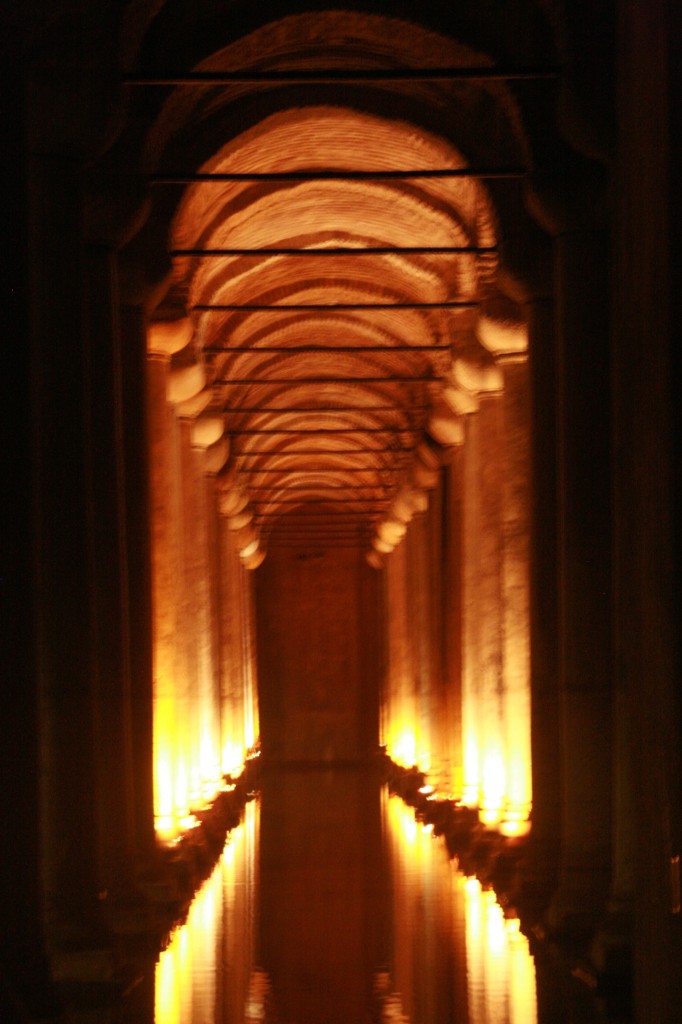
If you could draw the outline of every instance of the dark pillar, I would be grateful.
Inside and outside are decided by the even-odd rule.
[[[0,121],[3,125],[3,145],[0,149],[0,177],[3,181],[4,211],[0,226],[2,270],[0,277],[0,334],[7,382],[1,407],[3,472],[0,601],[2,684],[0,688],[0,719],[4,725],[0,751],[0,792],[6,812],[0,820],[0,993],[0,1019],[19,1020],[24,1009],[44,1018],[56,1012],[43,936],[40,861],[38,696],[34,598],[33,439],[30,423],[32,403],[32,356],[29,316],[29,268],[25,158],[24,84],[20,75],[21,45],[5,24],[0,47]]]
[[[682,739],[680,583],[680,499],[682,422],[680,416],[680,207],[677,179],[682,161],[677,113],[682,89],[682,59],[678,8],[661,0],[636,0],[618,5],[618,158],[614,194],[616,229],[614,252],[614,328],[612,338],[614,397],[615,614],[620,799],[618,807],[616,899],[622,907],[629,886],[633,891],[635,1020],[649,1024],[670,1024],[679,1019],[682,1002],[682,909],[680,895],[680,858],[682,854]]]
[[[532,855],[528,881],[533,900],[539,905],[546,904],[556,884],[561,830],[561,776],[559,718],[558,573],[556,432],[556,350],[554,298],[545,292],[526,303],[530,370],[531,444],[531,531],[530,576],[531,700],[533,787],[532,833]]]
[[[86,251],[86,299],[87,303],[85,385],[87,395],[84,426],[87,464],[87,522],[91,648],[90,679],[93,690],[95,769],[97,788],[95,811],[99,849],[98,894],[104,903],[122,898],[132,887],[134,875],[134,838],[135,834],[129,588],[129,563],[127,539],[126,465],[124,441],[124,389],[117,287],[114,252],[103,246],[89,245]]]
[[[121,309],[121,354],[123,426],[123,447],[125,454],[126,543],[128,589],[128,635],[130,647],[130,675],[133,820],[136,862],[139,867],[147,864],[155,853],[153,774],[152,612],[150,475],[147,412],[147,360],[144,312],[140,306],[124,305]]]
[[[34,366],[34,499],[36,535],[36,641],[39,683],[42,859],[46,921],[50,943],[64,952],[65,947],[100,944],[104,941],[100,914],[96,800],[97,757],[94,739],[94,704],[91,621],[88,611],[91,594],[91,565],[88,468],[89,441],[85,428],[89,412],[85,382],[89,374],[83,303],[84,263],[82,216],[82,166],[75,158],[35,153],[29,164],[31,275],[30,301]]]
[[[601,914],[611,879],[611,840],[612,724],[610,466],[610,391],[608,331],[608,236],[586,217],[584,222],[564,228],[556,240],[558,353],[557,368],[559,545],[560,702],[561,710],[562,826],[560,886],[552,901],[550,924],[558,930],[592,929]]]
[[[463,779],[462,711],[462,463],[463,453],[461,447],[452,449],[450,461],[443,471],[442,586],[442,619],[443,623],[442,656],[443,713],[447,722],[447,733],[449,741],[450,792],[458,795],[462,793]]]

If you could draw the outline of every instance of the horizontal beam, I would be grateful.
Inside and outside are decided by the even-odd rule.
[[[240,472],[247,474],[262,474],[266,473],[271,474],[294,473],[298,474],[305,473],[325,474],[332,473],[359,473],[382,472],[398,472],[402,471],[402,467],[393,467],[376,465],[362,467],[352,466],[325,466],[316,468],[312,467],[288,468],[276,468],[272,467],[264,468],[260,468],[254,467],[241,469]]]
[[[423,428],[416,428],[385,426],[383,427],[362,427],[352,428],[348,427],[328,428],[295,429],[277,428],[261,428],[228,430],[228,433],[233,436],[267,435],[306,435],[355,434],[390,433],[402,434],[406,433],[417,434],[422,432]]]
[[[195,304],[190,311],[207,312],[329,312],[362,311],[367,310],[437,310],[466,309],[478,307],[479,301],[459,300],[442,302],[377,302],[355,303],[331,303],[315,304],[311,303],[243,304]]]
[[[160,173],[149,175],[148,180],[151,185],[170,185],[200,183],[231,183],[326,182],[439,180],[470,178],[499,179],[517,179],[527,175],[527,169],[519,166],[504,167],[479,167],[418,169],[398,170],[328,170],[249,172],[232,172]]]
[[[330,524],[328,527],[320,526],[309,530],[305,529],[294,529],[277,527],[272,529],[268,537],[285,537],[289,540],[302,540],[326,537],[331,539],[369,536],[370,530],[363,526],[350,526],[346,529],[340,529]]]
[[[248,485],[249,494],[266,491],[273,494],[296,492],[316,493],[320,491],[349,492],[353,494],[360,492],[381,492],[387,490],[387,485],[377,484],[372,484],[345,486],[339,483],[333,484],[311,484],[305,485],[279,485],[275,484],[265,485]],[[358,500],[372,499],[374,497],[381,497],[381,494],[367,493],[360,496]]]
[[[274,449],[258,449],[233,453],[233,457],[241,459],[266,455],[271,457],[280,456],[314,456],[331,454],[336,455],[364,455],[370,453],[393,453],[399,455],[412,453],[412,449],[393,446],[384,446],[375,448],[341,449],[284,449],[280,450]]]
[[[373,511],[384,507],[390,502],[388,498],[382,499],[342,498],[305,498],[301,497],[300,499],[277,499],[266,501],[259,499],[255,499],[250,504],[255,507],[265,506],[270,508],[275,500],[278,506],[291,505],[295,507],[314,505],[341,504],[362,504],[362,511]]]
[[[363,376],[349,377],[304,377],[296,378],[274,377],[219,378],[212,381],[212,386],[231,386],[285,384],[376,384],[427,383],[438,383],[440,378],[432,375],[401,376],[395,375],[368,377]]]
[[[285,513],[288,523],[310,520],[311,524],[327,522],[328,519],[332,519],[336,522],[364,522],[370,519],[372,512],[369,516],[366,511],[359,509],[327,509],[323,512],[307,512]],[[273,511],[271,512],[257,512],[253,521],[272,519],[282,519],[282,512]]]
[[[334,550],[360,550],[365,548],[367,538],[357,538],[357,540],[348,540],[340,541],[333,538],[326,538],[323,536],[318,539],[299,540],[289,539],[285,537],[279,538],[275,535],[272,541],[272,547],[278,549],[290,549],[293,551],[302,551],[319,549],[323,547],[333,547]]]
[[[170,255],[176,257],[274,257],[278,256],[297,257],[335,257],[424,255],[485,254],[497,252],[497,246],[481,246],[462,245],[458,246],[384,246],[362,247],[338,246],[327,248],[273,247],[251,248],[181,248],[171,250]]]
[[[399,344],[395,345],[389,343],[382,345],[332,345],[260,346],[245,348],[214,346],[206,346],[200,351],[210,354],[232,354],[238,356],[252,356],[261,353],[269,354],[276,353],[291,355],[324,353],[329,354],[344,353],[416,352],[447,351],[453,347],[449,344]]]
[[[275,529],[267,536],[272,539],[281,538],[290,541],[298,541],[303,542],[311,540],[315,540],[326,539],[331,541],[357,539],[357,540],[366,539],[370,536],[370,531],[358,529],[356,530],[350,530],[346,532],[340,532],[331,529],[308,532],[297,532]]]
[[[394,405],[376,405],[372,406],[364,405],[317,406],[295,407],[284,407],[262,406],[248,407],[227,405],[221,410],[225,414],[237,414],[246,413],[257,414],[264,413],[289,415],[303,413],[326,413],[335,414],[341,412],[388,412],[404,414],[408,411],[425,410],[430,408],[430,404],[426,403],[415,404],[411,403],[402,403],[398,406]]]
[[[287,518],[287,522],[309,521],[313,524],[318,523],[325,523],[329,518],[333,518],[334,522],[353,523],[367,523],[371,518],[361,511],[350,511],[343,509],[328,509],[324,513],[316,512],[297,513]],[[282,519],[282,513],[278,511],[256,513],[254,517],[254,522],[266,521],[270,519]]]
[[[137,87],[197,86],[217,85],[313,85],[343,83],[377,83],[473,81],[553,80],[561,73],[556,67],[463,66],[459,67],[398,68],[385,69],[377,68],[350,69],[346,68],[282,70],[264,70],[247,69],[228,71],[205,71],[162,74],[129,73],[121,76],[122,84]]]

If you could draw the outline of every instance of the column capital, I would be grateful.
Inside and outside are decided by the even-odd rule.
[[[194,330],[192,322],[189,316],[172,320],[162,320],[150,322],[147,327],[147,350],[149,355],[156,355],[168,358],[181,351],[189,345],[192,339]]]
[[[484,300],[476,327],[476,333],[479,343],[494,357],[496,364],[508,357],[524,356],[528,347],[528,329],[520,307],[516,302],[500,293]]]

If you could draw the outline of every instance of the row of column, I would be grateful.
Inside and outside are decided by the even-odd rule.
[[[154,861],[151,758],[152,712],[150,613],[148,466],[145,440],[145,336],[143,308],[121,302],[114,245],[102,240],[86,217],[86,194],[81,164],[76,157],[34,151],[29,159],[29,292],[32,396],[32,566],[34,592],[35,688],[30,695],[37,710],[38,793],[30,814],[39,815],[40,884],[43,920],[56,975],[83,971],[76,951],[85,947],[102,950],[101,970],[109,970],[108,907],[135,899],[139,877]],[[95,957],[86,970],[100,970]]]
[[[27,864],[36,876],[26,891],[39,893],[17,957],[27,964],[40,955],[42,932],[54,976],[109,978],[112,969],[110,908],[139,902],[141,878],[157,864],[157,840],[175,835],[192,807],[215,795],[225,773],[235,771],[258,738],[251,583],[218,510],[214,484],[215,456],[184,410],[167,399],[168,353],[148,352],[148,332],[143,300],[123,298],[116,241],[93,215],[81,158],[55,144],[47,154],[35,143],[28,161],[26,303],[32,426],[27,436],[30,449],[25,572],[31,579],[32,601],[26,605],[32,642],[26,648],[23,685],[25,745],[15,757],[17,774],[31,782],[21,814],[36,825],[27,835]],[[13,909],[5,898],[11,932]]]
[[[258,735],[255,678],[251,574],[244,568],[225,518],[220,515],[215,479],[225,457],[219,430],[215,441],[192,417],[197,401],[169,401],[169,395],[183,399],[172,386],[171,355],[185,344],[184,321],[177,325],[152,325],[149,332],[148,379],[152,507],[154,738],[154,780],[156,827],[162,837],[171,838],[186,826],[191,810],[201,806],[221,788],[223,776],[239,770]]]
[[[383,741],[397,760],[429,768],[425,751],[445,751],[442,779],[456,796],[478,807],[483,821],[509,835],[524,834],[532,817],[533,857],[529,862],[529,884],[554,895],[547,919],[556,930],[589,930],[602,920],[612,887],[619,910],[632,896],[630,753],[627,747],[631,710],[614,687],[612,649],[611,550],[611,433],[607,238],[592,222],[559,230],[553,243],[554,281],[525,303],[530,356],[497,353],[497,376],[486,373],[477,392],[471,371],[466,374],[476,407],[465,415],[465,443],[451,451],[426,515],[415,521],[386,564],[387,662]]]
[[[478,394],[468,403],[478,410],[465,416],[464,445],[448,448],[438,486],[430,492],[428,512],[414,519],[405,539],[386,561],[387,676],[383,715],[383,740],[393,758],[403,764],[418,764],[443,789],[480,808],[482,820],[517,835],[526,829],[531,806],[529,608],[529,428],[528,371],[526,358],[519,357],[485,379],[500,383],[497,391]]]

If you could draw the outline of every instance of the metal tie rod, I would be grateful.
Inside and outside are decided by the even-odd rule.
[[[430,409],[431,407],[425,402],[408,402],[404,403],[400,402],[399,406],[224,406],[221,412],[237,416],[242,413],[269,413],[276,414],[281,413],[288,416],[295,416],[299,413],[397,413],[403,416],[409,411]]]
[[[332,515],[336,523],[365,523],[368,519],[362,510],[352,511],[341,509],[331,509],[324,512],[304,512],[291,515],[287,522],[288,523],[310,520],[312,524],[324,524]],[[282,519],[282,512],[276,511],[264,511],[257,513],[254,517],[254,521],[263,521],[271,519]]]
[[[324,466],[316,468],[312,467],[302,467],[296,468],[286,467],[276,468],[272,467],[264,468],[244,468],[240,472],[251,474],[257,474],[266,473],[270,474],[311,473],[328,475],[330,473],[366,473],[401,472],[403,467],[393,467],[377,465],[369,465],[364,467]]]
[[[268,304],[197,304],[191,307],[191,311],[200,312],[324,312],[378,310],[440,310],[476,308],[481,304],[473,299],[441,302],[388,302],[301,304],[286,303]]]
[[[341,498],[306,498],[302,497],[297,499],[275,498],[268,500],[255,499],[251,503],[254,507],[263,506],[269,507],[275,504],[279,506],[290,505],[297,507],[308,505],[347,504],[354,504],[361,505],[363,511],[369,511],[381,508],[390,502],[389,497],[381,499],[375,498],[369,499],[345,497]]]
[[[274,483],[266,485],[255,485],[247,484],[249,493],[266,491],[272,493],[303,491],[309,493],[329,490],[337,492],[342,491],[348,491],[352,494],[362,491],[368,491],[373,492],[385,490],[389,485],[377,483],[373,484],[344,485],[341,481],[334,484],[313,483],[296,485],[279,483]],[[370,494],[363,494],[359,500],[371,499],[376,495]],[[382,497],[381,493],[375,497]]]
[[[280,384],[294,385],[299,384],[333,385],[346,384],[356,385],[365,384],[394,384],[398,385],[408,383],[439,383],[440,377],[422,375],[412,376],[394,376],[359,377],[303,377],[299,378],[271,377],[225,378],[218,378],[212,381],[212,386],[232,386],[255,385],[268,386]]]
[[[412,452],[411,448],[392,447],[388,446],[382,447],[367,448],[363,446],[362,448],[348,449],[258,449],[233,453],[235,458],[247,458],[263,456],[278,457],[300,456],[305,457],[324,455],[364,455],[370,453],[392,453],[397,455],[408,454]]]
[[[401,434],[406,433],[417,434],[422,432],[423,427],[416,428],[388,426],[384,427],[353,427],[295,429],[291,428],[257,428],[228,430],[228,433],[233,436],[246,435],[308,435],[351,434],[392,433]]]
[[[181,248],[171,250],[170,255],[176,257],[267,257],[271,256],[322,257],[417,255],[484,254],[498,252],[498,246],[481,246],[461,245],[459,246],[385,246],[363,247],[339,246],[327,248],[275,247],[249,248]]]
[[[522,67],[480,66],[376,69],[372,68],[351,69],[347,68],[283,70],[265,70],[246,69],[230,71],[202,71],[163,75],[157,74],[131,73],[120,76],[123,84],[138,87],[148,87],[263,84],[268,85],[289,85],[355,83],[482,81],[539,80],[554,79],[560,75],[560,69],[554,66]]]
[[[512,179],[525,177],[528,172],[526,168],[519,166],[504,167],[476,167],[399,170],[332,170],[245,172],[196,172],[160,173],[149,175],[148,182],[153,185],[167,185],[201,183],[256,183],[301,182],[388,181],[458,179],[475,177],[489,179]]]
[[[383,352],[394,353],[448,351],[453,347],[449,344],[404,344],[392,345],[388,343],[383,345],[369,345],[341,346],[332,344],[328,346],[319,345],[273,346],[235,347],[207,346],[202,349],[202,353],[243,356],[254,356],[260,353],[293,355],[306,354],[330,354],[341,353],[348,354],[379,353]]]

